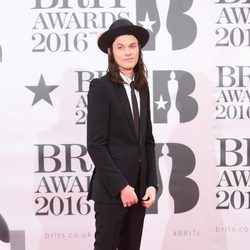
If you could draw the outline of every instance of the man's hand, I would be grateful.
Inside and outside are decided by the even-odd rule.
[[[145,208],[149,208],[155,201],[156,195],[156,191],[155,187],[151,186],[147,188],[144,196],[142,200],[142,204]]]
[[[124,207],[129,207],[137,203],[138,201],[138,199],[133,187],[132,187],[129,185],[126,186],[126,187],[121,190],[120,195],[122,202]]]

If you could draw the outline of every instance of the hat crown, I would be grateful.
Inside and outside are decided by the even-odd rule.
[[[133,26],[133,25],[129,20],[125,19],[120,19],[116,20],[110,27],[109,30],[110,30],[121,27],[126,26]]]

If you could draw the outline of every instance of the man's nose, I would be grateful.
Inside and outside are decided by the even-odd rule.
[[[129,48],[125,48],[125,54],[127,55],[131,54],[131,49]]]

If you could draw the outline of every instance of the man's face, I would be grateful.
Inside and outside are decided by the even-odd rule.
[[[138,41],[136,37],[132,35],[123,35],[118,37],[117,37],[112,46],[113,50],[114,58],[121,72],[125,73],[130,74],[133,72],[133,68],[134,68],[138,61],[139,55],[139,46]]]

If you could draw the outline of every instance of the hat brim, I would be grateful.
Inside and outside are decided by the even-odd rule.
[[[145,46],[149,39],[149,32],[145,29],[142,27],[135,25],[125,25],[125,26],[113,28],[112,30],[109,30],[105,32],[99,37],[98,42],[98,46],[104,53],[108,53],[108,48],[110,48],[114,41],[118,36],[125,35],[131,35],[135,36],[138,40],[138,41],[142,48],[143,47]]]

